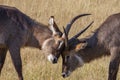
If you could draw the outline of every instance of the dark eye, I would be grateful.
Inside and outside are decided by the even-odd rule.
[[[66,55],[68,56],[65,56],[65,62],[68,63],[70,56]]]
[[[70,57],[71,56],[66,56],[67,61]]]

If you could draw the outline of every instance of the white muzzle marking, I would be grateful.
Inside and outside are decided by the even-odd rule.
[[[62,75],[64,75],[64,78],[68,77],[71,73],[71,71],[68,71],[68,73],[63,72]]]
[[[65,78],[67,77],[67,74],[64,72],[63,71],[62,76]],[[63,76],[63,75],[64,75],[65,76]]]
[[[53,61],[55,58],[56,57],[51,54],[49,54],[47,58],[50,62],[54,62]]]

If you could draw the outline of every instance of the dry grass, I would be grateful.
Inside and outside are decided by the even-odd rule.
[[[47,24],[50,16],[53,15],[55,16],[57,23],[60,27],[65,26],[67,22],[68,23],[70,19],[76,15],[83,13],[91,13],[92,15],[81,19],[77,21],[74,25],[74,28],[71,30],[70,35],[71,36],[75,34],[78,30],[82,28],[93,20],[95,21],[93,25],[82,37],[88,35],[90,35],[90,32],[95,30],[109,15],[120,12],[120,0],[0,0],[0,4],[3,5],[15,6],[16,7],[31,17],[37,20],[37,21],[41,21],[42,23]],[[23,48],[21,52],[23,64],[23,71],[24,79],[26,80],[107,80],[108,67],[109,61],[109,57],[104,57],[100,59],[96,60],[95,60],[89,64],[83,65],[85,66],[81,68],[72,73],[73,74],[69,77],[65,79],[62,78],[61,75],[61,60],[60,58],[59,63],[54,65],[48,62],[45,58],[44,54],[42,54],[42,52],[38,50],[29,48],[25,48],[24,50]],[[0,77],[0,80],[18,80],[18,78],[14,68],[12,64],[11,57],[10,59],[9,53],[8,53],[6,61]],[[120,70],[118,73],[118,80],[120,80]]]

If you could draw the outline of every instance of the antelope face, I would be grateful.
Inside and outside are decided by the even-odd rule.
[[[55,39],[57,38],[50,38],[46,40],[43,44],[42,49],[44,52],[45,53],[46,53],[47,58],[50,62],[55,63],[57,63],[59,57],[61,52],[62,52],[62,48],[58,48],[62,45],[60,44],[64,42],[65,41],[60,38]]]
[[[64,39],[62,37],[62,33],[59,29],[57,25],[54,20],[54,18],[52,15],[51,18],[49,20],[49,29],[50,29],[52,33],[51,37],[45,40],[42,45],[42,49],[46,55],[48,60],[53,63],[57,63],[59,57],[62,50],[62,44],[64,43]]]
[[[69,53],[66,52],[65,54],[66,54],[66,53],[70,55],[64,55],[62,58],[63,58],[62,69],[62,74],[63,78],[64,78],[68,77],[71,73],[79,67],[81,67],[83,64],[84,63],[81,57],[80,57],[76,54],[72,54],[76,52],[72,51],[69,51]]]
[[[83,16],[89,15],[91,14],[81,14],[83,15],[79,15],[73,18],[67,26],[65,30],[64,28],[64,34],[65,38],[63,39],[65,39],[64,44],[65,42],[64,47],[64,51],[61,53],[63,62],[62,63],[62,75],[64,78],[69,76],[71,73],[72,72],[79,67],[83,65],[83,61],[81,57],[76,53],[79,53],[79,49],[81,53],[83,51],[81,50],[85,47],[81,45],[81,44],[86,42],[82,41],[78,41],[80,40],[76,38],[78,37],[84,32],[91,26],[93,22],[92,22],[86,27],[81,31],[79,32],[74,36],[70,39],[68,39],[68,34],[71,27],[71,26],[74,22],[75,21],[79,18]],[[85,45],[87,44],[83,44]],[[80,46],[79,44],[80,43]]]
[[[77,39],[73,38],[73,40],[72,38],[70,42],[69,40],[69,49],[65,50],[62,55],[63,62],[62,65],[62,75],[64,78],[69,76],[70,74],[71,73],[78,68],[82,66],[83,66],[84,62],[82,58],[82,57],[84,53],[85,48],[86,50],[87,42],[85,41],[81,41]]]

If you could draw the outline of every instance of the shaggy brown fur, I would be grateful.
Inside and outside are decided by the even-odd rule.
[[[29,17],[17,9],[13,7],[6,6],[0,5],[0,72],[1,72],[5,59],[7,50],[11,51],[10,52],[11,57],[14,64],[14,65],[19,77],[19,80],[23,80],[22,69],[22,64],[20,54],[20,48],[26,46],[34,47],[37,48],[41,49],[43,45],[43,44],[47,39],[46,45],[43,46],[48,48],[43,48],[44,51],[46,51],[46,54],[50,54],[55,56],[58,57],[57,53],[58,53],[57,47],[58,49],[60,39],[59,39],[54,36],[53,37],[53,32],[45,25],[41,23],[39,23]],[[52,24],[54,25],[52,26],[57,28],[56,31],[60,33],[62,32],[58,31],[58,28],[56,24]]]
[[[109,73],[108,80],[116,80],[117,74],[119,68],[120,58],[120,13],[116,14],[114,14],[108,17],[102,25],[97,29],[93,35],[88,38],[80,39],[79,40],[75,38],[75,40],[73,37],[73,40],[69,40],[69,44],[73,42],[73,43],[77,42],[78,43],[69,45],[72,49],[68,49],[70,50],[64,52],[63,59],[63,77],[65,77],[69,76],[68,72],[70,72],[74,71],[77,67],[81,66],[81,64],[90,62],[91,61],[95,59],[99,58],[104,55],[111,55],[111,57],[109,67]],[[74,39],[74,42],[73,41]]]

